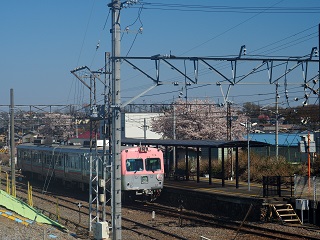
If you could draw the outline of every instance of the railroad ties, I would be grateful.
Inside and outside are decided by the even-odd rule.
[[[0,210],[0,215],[14,221],[18,223],[20,223],[26,226],[28,226],[28,225],[33,223],[33,221],[13,213],[13,212],[5,210]]]

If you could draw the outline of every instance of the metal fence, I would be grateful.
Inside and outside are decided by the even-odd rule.
[[[268,197],[277,196],[281,197],[282,196],[288,196],[292,197],[293,196],[294,178],[293,176],[263,176],[263,197]]]
[[[313,176],[309,178],[308,176],[301,176],[295,175],[294,178],[294,197],[300,199],[307,199],[309,200],[320,201],[320,177]]]

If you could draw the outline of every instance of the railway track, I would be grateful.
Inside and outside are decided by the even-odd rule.
[[[182,227],[183,223],[190,222],[198,224],[216,227],[228,229],[233,230],[237,233],[243,233],[250,234],[255,236],[259,236],[270,239],[279,239],[288,240],[297,239],[301,239],[320,240],[320,229],[318,229],[319,235],[318,237],[310,236],[306,236],[302,233],[298,232],[303,228],[301,227],[295,226],[296,230],[295,232],[282,231],[246,223],[241,223],[233,221],[215,217],[204,214],[199,213],[185,210],[177,208],[175,209],[171,207],[161,206],[157,205],[159,204],[150,203],[141,204],[132,206],[130,207],[136,210],[142,211],[146,208],[150,211],[154,211],[158,214],[166,216],[174,217],[179,220]]]
[[[38,189],[37,193],[33,196],[54,205],[56,204],[56,200],[58,200],[60,208],[67,209],[74,212],[73,214],[69,213],[67,217],[59,217],[61,221],[65,222],[69,228],[72,225],[75,229],[77,234],[85,237],[89,236],[89,227],[79,223],[75,218],[71,219],[70,217],[71,215],[75,216],[81,213],[81,217],[78,219],[83,219],[88,218],[89,207],[87,202],[82,203],[81,209],[78,208],[75,203],[78,201],[70,200],[70,197],[64,197],[52,195],[52,193],[46,193],[46,195],[41,194],[41,189]],[[159,239],[159,240],[168,238],[173,239],[180,239],[184,240],[185,238],[173,233],[164,230],[158,229],[154,227],[139,221],[130,219],[122,216],[122,229],[134,232],[142,236],[147,237],[151,239]],[[43,209],[49,215],[54,216],[55,214],[54,212]],[[54,199],[47,198],[49,194],[51,198],[54,197]],[[100,209],[100,215],[102,213]],[[107,215],[110,216],[110,214]]]
[[[205,214],[198,213],[176,208],[161,206],[156,204],[141,202],[137,204],[127,205],[123,207],[140,213],[146,212],[150,217],[150,212],[154,211],[157,215],[161,215],[169,218],[173,225],[183,228],[186,225],[191,225],[195,227],[200,226],[207,226],[217,228],[233,230],[235,239],[239,238],[245,234],[253,237],[258,236],[262,239],[320,239],[320,237],[308,236],[298,233],[300,228],[296,228],[296,231],[290,232],[286,232],[273,229],[271,230],[265,227],[244,223],[240,227],[240,223],[215,217]],[[43,213],[64,225],[72,231],[76,233],[79,238],[87,239],[90,237],[88,225],[84,223],[84,219],[89,219],[88,215],[89,207],[86,194],[80,194],[79,193],[73,195],[69,192],[52,189],[53,192],[48,191],[43,194],[43,189],[35,183],[33,187],[33,194],[35,206]],[[147,221],[139,220],[136,213],[132,218],[123,214],[122,221],[122,229],[126,231],[134,233],[146,239],[180,239],[191,239],[180,234],[165,230],[155,221]],[[27,193],[27,189],[25,181],[17,182],[17,196],[26,200]],[[80,210],[77,205],[78,201],[82,203]],[[6,181],[2,180],[2,187]],[[108,206],[108,211],[110,214],[110,207]],[[59,208],[58,212],[53,210]]]
[[[33,199],[37,210],[64,225],[70,230],[75,232],[79,238],[87,239],[93,237],[89,232],[88,224],[86,225],[81,222],[84,219],[88,219],[89,205],[86,201],[81,201],[82,205],[80,210],[77,204],[80,200],[73,197],[57,195],[56,193],[47,191],[48,192],[43,193],[43,189],[35,186],[33,186]],[[179,235],[160,229],[158,229],[150,224],[146,224],[135,219],[130,219],[122,216],[122,229],[131,232],[133,232],[148,239],[165,239],[169,237],[172,239],[188,239]],[[16,185],[17,196],[25,201],[27,197],[26,183],[21,182],[17,182]],[[59,217],[57,211],[52,210],[59,208]],[[99,214],[102,214],[101,210]]]

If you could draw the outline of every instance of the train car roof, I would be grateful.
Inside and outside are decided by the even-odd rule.
[[[88,153],[90,152],[90,148],[89,147],[85,147],[81,145],[63,145],[55,144],[49,145],[39,144],[29,143],[25,143],[23,144],[17,145],[17,149],[22,149],[44,151],[66,152],[78,152],[76,153],[83,152]],[[138,146],[121,146],[121,150],[122,150],[135,147],[140,147]],[[97,147],[98,152],[102,153],[103,149],[103,147]],[[109,150],[107,146],[106,152],[109,152]],[[95,149],[93,146],[92,150],[94,151]]]
[[[31,143],[27,143],[23,144],[17,145],[17,149],[39,150],[47,151],[72,152],[90,152],[90,148],[84,147],[80,145],[60,145],[56,144],[48,145],[38,145]],[[102,150],[102,148],[98,149],[101,150]]]

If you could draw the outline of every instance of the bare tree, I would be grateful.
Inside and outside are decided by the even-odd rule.
[[[65,140],[74,135],[74,127],[72,121],[72,116],[70,115],[58,113],[46,113],[42,119],[42,123],[41,126],[39,126],[38,130],[41,135],[53,137],[58,139],[59,140]]]

